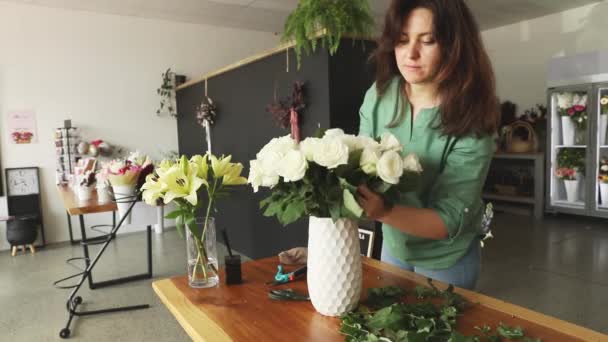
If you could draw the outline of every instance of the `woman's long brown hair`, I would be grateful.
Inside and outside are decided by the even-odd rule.
[[[438,94],[442,102],[440,106],[441,120],[438,127],[446,135],[459,137],[469,135],[481,136],[495,133],[500,117],[495,89],[495,79],[490,60],[485,50],[478,26],[470,10],[463,0],[393,0],[386,15],[382,36],[378,40],[378,46],[371,58],[376,62],[376,84],[378,93],[382,95],[393,78],[397,76],[402,78],[395,59],[395,49],[401,38],[404,20],[415,8],[425,8],[433,12],[434,32],[435,39],[439,44],[441,56],[439,69],[436,78],[438,86]]]

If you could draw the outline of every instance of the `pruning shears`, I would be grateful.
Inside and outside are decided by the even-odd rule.
[[[288,283],[294,281],[298,277],[305,274],[307,270],[307,266],[302,267],[292,272],[288,273],[283,273],[283,266],[278,264],[278,271],[274,277],[274,281],[268,282],[266,284],[273,286]]]

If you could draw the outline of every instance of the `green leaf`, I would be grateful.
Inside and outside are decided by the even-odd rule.
[[[284,226],[294,222],[303,216],[305,208],[303,201],[293,201],[287,205],[285,209],[281,215],[280,220]]]
[[[181,210],[175,210],[170,213],[169,213],[164,217],[167,219],[175,219],[179,216],[184,214],[185,213]]]
[[[366,305],[376,308],[379,308],[389,306],[398,302],[406,295],[406,291],[400,287],[394,286],[390,286],[382,288],[368,288],[368,297],[366,301]]]
[[[354,196],[348,189],[344,189],[343,192],[343,199],[344,205],[356,218],[360,218],[363,214],[363,210],[359,205]]]
[[[375,313],[368,323],[369,326],[374,329],[381,329],[394,327],[398,323],[403,320],[403,316],[394,310],[395,306],[396,305],[392,305],[381,309]]]
[[[176,228],[181,238],[184,238],[184,216],[182,215],[180,215],[176,217]]]
[[[498,334],[503,337],[509,339],[520,339],[524,337],[524,335],[523,331],[521,327],[511,327],[506,325],[502,323],[501,322],[497,328],[497,330]]]

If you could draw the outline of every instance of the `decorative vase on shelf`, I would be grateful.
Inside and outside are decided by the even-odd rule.
[[[93,190],[93,186],[79,186],[77,187],[77,191],[78,199],[81,201],[86,201],[91,199],[92,197]]]
[[[195,288],[205,288],[214,287],[219,284],[217,248],[215,221],[211,216],[208,221],[206,229],[205,228],[205,217],[196,217],[194,222],[195,228],[195,232],[198,238],[195,238],[191,229],[185,229],[186,233],[187,256],[188,278],[190,287]]]
[[[562,132],[563,144],[567,146],[571,146],[574,145],[576,132],[576,128],[575,124],[571,118],[567,116],[562,116],[561,118],[562,128]]]
[[[120,220],[126,215],[129,208],[134,200],[135,192],[135,184],[128,184],[126,185],[113,185],[112,187],[117,206],[118,211]],[[131,224],[131,211],[126,217],[123,223],[127,224]]]
[[[566,197],[568,202],[576,202],[578,198],[578,193],[579,181],[578,179],[572,180],[568,180],[564,179],[564,183],[566,191]]]
[[[608,145],[608,142],[606,141],[606,137],[608,126],[608,113],[604,113],[600,115],[599,130],[600,137],[599,144],[602,145]]]
[[[606,183],[600,182],[599,185],[600,191],[601,205],[605,207],[608,207],[608,183]]]
[[[362,286],[362,265],[360,253],[360,244],[358,236],[358,227],[355,220],[347,219],[340,219],[334,223],[331,218],[320,218],[311,216],[309,222],[308,259],[307,280],[310,299],[316,311],[327,316],[339,316],[348,312],[355,308],[359,302]]]

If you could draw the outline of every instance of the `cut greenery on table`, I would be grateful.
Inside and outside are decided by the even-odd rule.
[[[301,63],[302,49],[308,54],[315,51],[317,44],[317,33],[322,30],[327,30],[320,38],[322,45],[328,48],[330,55],[334,55],[339,47],[341,38],[347,33],[358,37],[370,37],[374,27],[374,20],[367,0],[300,0],[298,6],[288,17],[285,23],[282,41],[295,40],[295,50],[299,67]]]
[[[366,302],[359,306],[358,310],[347,314],[342,317],[340,332],[346,336],[346,341],[353,342],[371,342],[375,341],[412,342],[434,341],[439,342],[479,342],[488,341],[492,342],[509,341],[537,342],[541,340],[526,337],[521,327],[510,327],[502,323],[497,326],[495,331],[489,326],[475,327],[481,335],[466,336],[456,331],[457,319],[466,309],[469,304],[463,297],[454,292],[454,288],[451,284],[445,291],[438,290],[429,278],[429,287],[417,286],[411,294],[399,287],[392,286],[381,288],[372,288],[368,290],[368,298]],[[415,297],[419,302],[409,304],[402,301],[409,295]]]

